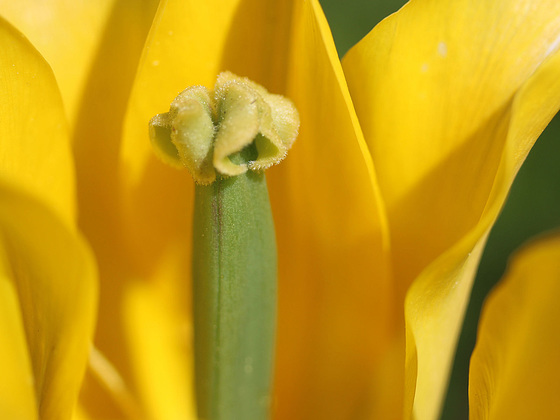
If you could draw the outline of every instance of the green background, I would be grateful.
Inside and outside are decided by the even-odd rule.
[[[558,157],[560,156],[560,118],[558,114],[537,142],[519,173],[515,181],[504,209],[492,231],[479,268],[465,322],[459,343],[447,398],[441,419],[450,420],[468,419],[468,373],[469,359],[475,343],[477,326],[480,312],[485,296],[501,277],[512,252],[529,239],[543,232],[560,227],[560,166]],[[401,0],[320,0],[329,21],[340,56],[372,29],[375,24],[391,13],[399,9],[406,2]]]

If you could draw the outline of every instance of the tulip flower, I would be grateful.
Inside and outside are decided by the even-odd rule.
[[[2,70],[2,85],[27,87],[27,96],[11,95],[0,107],[10,149],[2,147],[2,180],[14,180],[15,193],[32,195],[29,207],[48,208],[50,230],[61,224],[77,253],[89,259],[74,225],[76,204],[78,225],[94,252],[99,272],[99,300],[96,331],[87,371],[79,389],[91,327],[89,308],[95,301],[90,263],[79,264],[87,273],[56,270],[45,280],[54,297],[40,289],[35,297],[9,291],[7,299],[25,315],[38,302],[45,304],[43,321],[54,338],[80,356],[44,359],[33,315],[10,324],[20,335],[9,356],[28,355],[26,372],[35,378],[34,395],[28,388],[25,400],[13,400],[17,410],[45,418],[66,418],[72,400],[80,388],[76,419],[141,418],[168,420],[196,418],[193,396],[192,324],[190,290],[193,184],[188,175],[162,164],[153,153],[148,136],[148,120],[167,109],[177,94],[192,85],[212,87],[219,72],[230,71],[291,99],[300,113],[300,134],[285,162],[267,172],[278,250],[278,322],[273,419],[436,419],[440,412],[458,333],[481,251],[517,172],[535,140],[560,107],[560,5],[554,0],[413,0],[377,26],[339,62],[327,22],[317,1],[191,0],[77,2],[55,1],[51,8],[31,0],[24,2],[0,2],[0,14],[30,39],[38,53],[3,21]],[[47,254],[58,248],[32,236],[35,231],[16,218],[20,208],[8,206],[1,225],[22,229],[19,251],[31,250],[29,268],[39,253],[52,270],[62,269],[64,256]],[[76,193],[71,188],[73,176],[68,161],[54,153],[58,147],[68,154],[68,136],[47,137],[56,147],[41,149],[19,143],[19,138],[40,139],[65,123],[54,82],[39,52],[51,66],[59,86],[68,122],[76,171]],[[81,299],[66,301],[69,311],[83,321],[66,325],[68,318],[55,310],[70,284],[86,289]],[[30,60],[42,71],[14,74],[9,66],[17,57],[25,68]],[[14,281],[20,291],[30,290],[24,273]],[[7,388],[20,371],[15,371],[1,386]],[[55,106],[60,110],[53,116],[46,111]]]

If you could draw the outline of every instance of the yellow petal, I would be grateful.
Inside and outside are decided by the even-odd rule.
[[[477,344],[471,359],[469,392],[471,418],[475,420],[482,419],[505,419],[554,418],[560,414],[560,401],[558,397],[560,390],[560,363],[558,357],[560,350],[560,306],[557,301],[560,294],[560,236],[556,234],[530,244],[516,255],[502,281],[489,297],[485,303],[479,328]]]
[[[3,330],[11,329],[10,342],[2,345],[2,388],[11,390],[0,393],[10,399],[1,402],[1,416],[7,418],[59,418],[70,415],[76,400],[84,369],[93,329],[96,296],[94,264],[89,252],[80,239],[73,236],[74,225],[73,166],[62,103],[52,72],[43,59],[24,37],[4,21],[0,19],[0,79],[4,95],[0,105],[0,136],[3,140],[0,155],[0,227],[2,234],[0,249],[0,265],[2,269]]]
[[[386,201],[392,242],[394,271],[402,296],[407,292],[407,416],[414,402],[414,414],[421,419],[437,418],[456,339],[478,258],[487,232],[504,200],[514,175],[535,140],[559,107],[559,70],[557,52],[560,36],[560,4],[555,1],[498,1],[492,2],[459,0],[449,1],[416,0],[409,3],[396,14],[385,20],[351,51],[343,62],[353,100],[378,172],[382,194]]]
[[[79,225],[92,247],[99,265],[100,277],[100,310],[95,340],[96,346],[120,373],[128,386],[132,387],[130,363],[123,327],[122,315],[123,295],[129,278],[145,268],[144,260],[149,267],[155,259],[139,253],[124,240],[125,225],[123,216],[119,161],[118,157],[125,109],[141,52],[157,6],[157,0],[122,0],[115,3],[103,28],[103,36],[95,53],[95,58],[90,68],[74,132],[74,148],[76,160],[79,215]],[[94,380],[92,385],[85,394],[88,403],[95,399],[106,402],[107,393]],[[104,414],[102,403],[84,404],[83,410],[89,412],[92,405]],[[159,201],[156,195],[142,197],[149,202]],[[150,223],[156,229],[162,228],[161,223]],[[169,230],[169,225],[163,228]]]
[[[1,346],[2,374],[0,381],[0,388],[12,390],[8,393],[3,392],[0,401],[0,412],[3,418],[29,418],[52,419],[69,418],[76,402],[87,359],[93,333],[96,304],[96,279],[94,263],[89,251],[82,241],[63,223],[39,202],[28,198],[0,182],[0,227],[1,233],[0,256],[2,308],[2,336],[11,329],[10,340]],[[6,409],[17,417],[6,415]]]
[[[300,114],[300,134],[284,163],[270,169],[267,174],[278,242],[279,262],[279,329],[278,333],[276,419],[304,419],[383,418],[381,406],[393,403],[390,396],[383,402],[375,399],[387,385],[383,363],[388,361],[389,348],[394,346],[397,311],[390,296],[394,294],[387,269],[388,244],[386,240],[382,204],[378,196],[374,171],[349,96],[331,34],[318,1],[296,1],[293,5],[290,27],[291,33],[286,61],[286,89],[279,91],[294,102]],[[399,371],[391,370],[391,377],[398,377]],[[280,30],[272,26],[269,31]]]
[[[126,333],[130,343],[130,355],[135,366],[135,377],[139,391],[149,417],[157,420],[196,419],[194,402],[192,352],[192,336],[190,320],[185,314],[185,308],[177,308],[174,304],[177,300],[172,297],[177,291],[171,283],[159,281],[157,286],[140,282],[131,287],[126,297],[125,310]],[[176,279],[176,274],[160,272],[157,277]],[[175,269],[172,265],[163,269]],[[175,263],[174,257],[170,262]]]
[[[22,420],[37,419],[37,403],[35,399],[35,393],[33,379],[33,374],[27,348],[24,326],[18,300],[17,292],[10,278],[6,277],[3,260],[0,266],[1,273],[0,278],[0,368],[2,375],[0,382],[0,416],[7,419]],[[3,245],[0,243],[0,253],[4,254]]]
[[[41,0],[22,0],[18,1],[0,0],[0,14],[26,35],[31,42],[40,52],[52,68],[56,76],[70,121],[74,120],[91,66],[93,64],[99,43],[103,35],[104,27],[116,0],[98,0],[94,2],[87,0],[60,0],[45,2]]]
[[[92,347],[90,354],[88,366],[80,391],[79,400],[73,414],[75,418],[82,419],[117,419],[136,420],[142,418],[141,409],[123,378],[109,360],[96,348]]]
[[[0,180],[37,196],[71,225],[75,216],[73,173],[73,164],[70,151],[70,145],[63,108],[58,89],[51,70],[39,54],[20,33],[0,18],[0,83],[2,94],[0,101],[0,136],[2,143],[0,150]]]
[[[164,383],[168,365],[166,361],[153,365],[150,361],[156,351],[163,351],[155,344],[148,346],[137,346],[152,337],[171,339],[185,330],[185,323],[189,323],[190,250],[192,214],[193,184],[188,174],[168,168],[154,156],[148,136],[148,123],[154,115],[167,109],[177,94],[189,86],[202,85],[211,90],[219,72],[228,68],[222,65],[224,49],[240,0],[222,1],[167,0],[161,1],[144,50],[128,105],[121,154],[125,193],[120,199],[124,199],[126,220],[124,224],[127,241],[132,247],[130,263],[135,269],[137,285],[120,287],[116,298],[111,299],[110,305],[119,308],[121,296],[126,299],[125,318],[129,331],[123,334],[128,340],[136,366],[132,374],[140,393],[145,399],[147,412],[162,413],[165,419],[174,414],[189,412],[189,400],[192,396],[184,383],[189,381],[189,369],[174,371],[168,379],[176,386],[172,393],[166,392],[167,386],[157,390],[154,385]],[[143,308],[170,323],[164,329],[153,323],[148,324],[149,329],[143,329],[143,336],[136,333],[135,328],[144,321]],[[172,354],[177,363],[187,366],[192,362],[188,353],[177,353],[175,343],[167,341],[166,354]],[[166,298],[179,314],[172,317],[164,312],[160,313],[162,302],[160,298],[162,287],[176,292],[166,294]],[[168,401],[182,394],[185,399],[177,407],[169,406]],[[257,21],[252,21],[253,16],[245,16],[247,25],[243,29],[250,27],[252,32]],[[106,325],[110,327],[111,317],[107,315]],[[182,251],[176,253],[169,251],[178,248]],[[119,367],[123,364],[111,357]],[[164,270],[173,266],[175,271]],[[121,310],[108,309],[114,313]]]
[[[72,420],[93,420],[93,419],[83,412],[83,410],[78,406],[75,410],[73,416],[72,415]]]
[[[276,418],[346,418],[358,412],[370,413],[372,396],[380,385],[381,365],[394,334],[396,310],[388,296],[392,293],[386,270],[387,246],[372,165],[354,113],[328,26],[317,1],[289,2],[236,1],[204,2],[169,0],[161,4],[150,35],[129,105],[122,152],[126,170],[126,185],[147,196],[160,198],[160,203],[146,200],[143,205],[129,204],[136,212],[136,228],[148,232],[147,222],[164,216],[173,228],[154,232],[163,244],[182,241],[187,249],[190,235],[190,208],[191,186],[158,162],[150,151],[147,123],[152,116],[167,108],[177,93],[190,85],[204,85],[209,89],[219,71],[226,70],[255,81],[272,93],[283,94],[294,101],[301,117],[300,136],[285,162],[269,171],[269,186],[278,234],[280,275],[279,282],[280,299]],[[154,242],[140,240],[146,250],[154,247]],[[149,254],[152,260],[160,254],[156,251]]]

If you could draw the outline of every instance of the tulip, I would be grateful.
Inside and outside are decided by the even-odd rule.
[[[192,85],[212,86],[218,73],[231,70],[293,100],[301,117],[300,135],[284,163],[270,170],[267,177],[277,235],[279,306],[273,417],[279,419],[438,418],[457,337],[481,251],[517,172],[535,140],[560,107],[560,6],[554,0],[413,0],[377,26],[339,62],[327,22],[317,1],[221,1],[167,0],[136,3],[114,0],[81,3],[57,1],[47,13],[42,2],[2,3],[0,13],[31,40],[39,54],[3,22],[2,68],[8,68],[1,85],[27,86],[26,94],[2,99],[3,128],[11,148],[2,147],[3,172],[18,194],[30,196],[56,220],[85,261],[89,253],[76,228],[73,206],[77,205],[77,224],[94,252],[99,272],[99,301],[96,332],[86,374],[80,387],[91,329],[91,307],[95,302],[91,263],[79,264],[87,273],[71,272],[72,280],[61,284],[56,272],[46,280],[54,295],[67,283],[82,289],[84,304],[67,303],[81,321],[69,325],[77,345],[66,342],[67,330],[52,320],[65,319],[60,313],[44,318],[55,343],[65,343],[80,355],[73,359],[46,359],[33,341],[37,330],[31,318],[9,324],[20,333],[19,347],[7,347],[11,355],[29,354],[27,374],[15,369],[9,378],[35,378],[35,388],[15,408],[45,418],[66,418],[77,390],[81,388],[76,418],[146,418],[175,420],[195,418],[192,384],[192,329],[190,290],[193,183],[186,175],[160,163],[149,146],[147,123],[155,114],[165,111],[177,93]],[[32,147],[16,140],[23,137],[34,140],[65,124],[54,82],[39,52],[51,66],[61,91],[69,131]],[[12,307],[27,308],[43,300],[48,315],[63,297],[41,293],[34,297],[11,292]],[[55,248],[23,231],[18,253],[34,245],[40,253]],[[2,226],[26,226],[16,208],[2,220]],[[44,374],[50,381],[68,381],[44,394]],[[69,159],[70,135],[76,171],[76,191]],[[39,70],[16,74],[32,61]],[[43,257],[59,269],[61,256]],[[13,72],[8,65],[17,58],[23,64]],[[13,284],[25,284],[23,273]],[[9,124],[14,115],[28,116]]]

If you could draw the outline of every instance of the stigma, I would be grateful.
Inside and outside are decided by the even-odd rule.
[[[282,95],[269,93],[265,88],[246,78],[239,77],[229,72],[224,72],[218,75],[213,92],[202,86],[195,86],[187,88],[172,101],[169,112],[158,114],[152,118],[149,124],[150,139],[158,156],[165,162],[177,168],[186,167],[197,184],[206,185],[213,183],[218,176],[225,177],[237,176],[248,171],[262,171],[283,160],[297,137],[300,123],[298,113],[293,103]],[[239,159],[240,153],[250,147],[257,152],[248,159]]]

